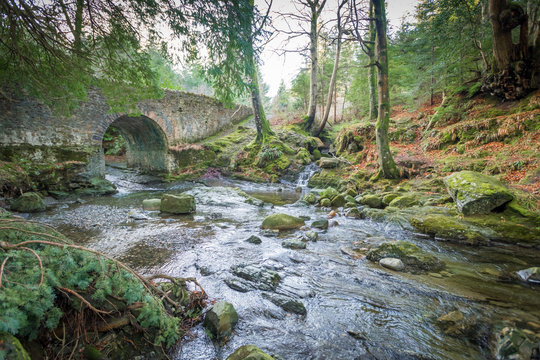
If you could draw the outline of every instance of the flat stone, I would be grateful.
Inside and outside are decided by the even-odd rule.
[[[262,296],[276,305],[280,307],[286,311],[294,313],[301,315],[306,315],[307,311],[304,305],[301,301],[295,299],[287,296],[277,294],[273,294],[263,293]]]
[[[380,265],[386,268],[397,271],[402,271],[404,270],[404,266],[403,262],[399,259],[393,258],[382,258],[379,262]]]
[[[295,239],[287,239],[282,242],[282,247],[292,249],[304,249],[306,248],[306,244],[303,241]]]
[[[160,208],[161,212],[175,214],[187,214],[195,212],[196,208],[194,196],[182,194],[180,195],[164,194],[161,202]]]
[[[327,169],[331,168],[335,168],[339,166],[340,164],[340,160],[335,158],[321,158],[319,161],[319,165],[321,168],[325,168]]]

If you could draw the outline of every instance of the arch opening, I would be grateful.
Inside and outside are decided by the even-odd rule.
[[[158,124],[154,121],[146,116],[131,117],[123,115],[117,118],[110,124],[105,133],[103,141],[103,147],[105,151],[115,152],[114,147],[118,147],[119,153],[122,154],[122,147],[125,147],[125,162],[128,167],[137,168],[145,172],[152,172],[156,171],[163,172],[167,172],[167,151],[168,147],[166,135]]]

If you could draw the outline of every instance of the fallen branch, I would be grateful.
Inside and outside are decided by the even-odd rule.
[[[86,299],[75,291],[64,287],[58,287],[59,291],[66,292],[76,297],[80,300],[86,305],[88,306],[88,308],[97,313],[106,314],[110,314],[113,312],[109,311],[100,310],[91,305]]]

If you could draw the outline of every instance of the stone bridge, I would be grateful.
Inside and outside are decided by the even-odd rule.
[[[251,115],[251,109],[244,106],[227,107],[211,97],[176,91],[166,91],[162,99],[141,101],[137,106],[141,115],[133,116],[113,113],[98,89],[90,91],[87,101],[83,102],[70,116],[60,116],[55,114],[45,105],[35,99],[23,98],[8,99],[0,96],[0,160],[9,161],[14,154],[19,158],[38,163],[48,164],[75,160],[86,163],[86,175],[103,177],[105,169],[102,141],[107,128],[115,126],[127,141],[127,166],[139,168],[148,172],[170,172],[176,169],[175,149],[178,145],[197,142],[217,133],[232,124],[240,122]]]

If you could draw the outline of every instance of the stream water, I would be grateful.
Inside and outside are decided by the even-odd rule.
[[[111,196],[62,201],[52,204],[47,212],[31,216],[36,220],[54,225],[76,242],[109,254],[146,274],[158,272],[180,277],[195,276],[212,299],[229,301],[236,307],[240,320],[229,342],[220,347],[212,343],[199,324],[172,355],[175,360],[224,359],[242,344],[253,344],[286,360],[323,359],[482,359],[491,357],[484,346],[493,325],[509,323],[522,327],[540,324],[540,290],[522,284],[498,281],[498,274],[539,265],[540,253],[536,250],[513,247],[470,247],[434,241],[391,225],[336,216],[337,225],[318,232],[318,242],[308,242],[305,250],[284,249],[280,243],[285,239],[301,236],[305,231],[276,234],[261,230],[260,225],[266,215],[281,212],[309,218],[306,223],[325,218],[326,212],[315,207],[294,205],[301,195],[295,184],[264,185],[220,179],[209,179],[202,183],[162,184],[159,179],[109,167],[108,179],[118,186],[120,192]],[[352,246],[368,247],[389,239],[407,240],[444,260],[448,266],[443,274],[415,275],[390,271],[364,259],[355,259],[345,253]],[[306,316],[287,313],[262,296],[265,291],[255,290],[243,293],[231,289],[225,281],[234,277],[231,266],[248,264],[278,272],[282,279],[275,292],[302,300],[307,310]],[[144,212],[141,208],[142,199],[159,197],[163,193],[178,193],[187,191],[196,197],[197,212],[189,216],[164,216],[156,212]],[[474,335],[453,337],[444,333],[437,325],[436,318],[457,309],[476,324]],[[263,201],[264,205],[247,203],[236,187]],[[256,245],[244,241],[252,235],[260,237],[263,243]]]

